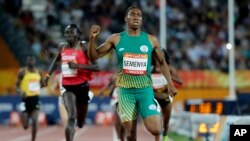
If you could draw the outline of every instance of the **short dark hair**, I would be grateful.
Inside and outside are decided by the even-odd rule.
[[[126,9],[125,16],[126,17],[131,9],[140,9],[138,10],[142,11],[140,7],[137,5],[133,5],[131,6]]]
[[[70,24],[69,26],[76,29],[79,35],[80,34],[81,36],[82,32],[81,31],[76,24]]]
[[[168,52],[167,53],[166,49],[162,49],[163,55],[164,53],[165,60],[167,64],[170,64],[170,58]]]

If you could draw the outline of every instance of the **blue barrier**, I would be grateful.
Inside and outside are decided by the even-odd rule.
[[[56,124],[60,122],[60,117],[58,107],[58,97],[56,96],[43,96],[40,98],[41,102],[41,111],[43,111],[46,115],[46,119],[47,117],[48,124]],[[18,107],[21,101],[21,98],[17,96],[1,96],[0,99],[0,124],[8,124],[10,119],[10,113],[14,111],[18,111]],[[87,123],[93,123],[95,119],[95,115],[97,111],[112,111],[112,108],[109,103],[110,99],[110,98],[107,97],[103,98],[94,97],[92,101],[90,102],[89,107],[89,111],[87,117]]]
[[[0,123],[3,124],[8,124],[9,122],[10,112],[15,111],[17,111],[17,107],[21,100],[21,98],[20,97],[12,96],[3,96],[5,97],[0,97]]]

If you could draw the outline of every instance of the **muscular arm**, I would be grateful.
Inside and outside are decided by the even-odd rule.
[[[99,67],[95,61],[93,62],[94,61],[89,61],[89,58],[88,60],[89,64],[78,64],[73,62],[69,62],[69,68],[74,69],[83,69],[93,71],[99,71]],[[82,48],[83,54],[87,54],[87,49],[86,51],[84,47],[82,44]]]
[[[19,95],[23,96],[24,92],[20,89],[20,85],[25,73],[25,69],[23,68],[21,68],[18,73],[16,83],[15,82],[16,87],[16,91]]]
[[[60,54],[62,49],[65,44],[60,44],[59,47],[58,51],[53,60],[49,68],[48,73],[49,74],[45,77],[46,78],[42,80],[42,85],[40,86],[45,87],[48,85],[49,78],[53,72],[54,72],[57,67],[57,63],[58,63],[61,57],[61,55]]]
[[[57,67],[57,63],[60,57],[60,53],[58,52],[52,62],[49,68],[48,73],[50,75],[54,72]]]
[[[66,45],[64,44],[60,44],[59,47],[58,51],[53,60],[50,66],[48,71],[48,75],[50,75],[54,72],[57,67],[57,65],[61,57],[61,55],[60,55],[62,48]]]
[[[109,37],[105,42],[96,48],[95,46],[96,42],[96,37],[99,33],[100,29],[98,26],[92,26],[91,29],[91,31],[89,39],[88,51],[88,55],[91,61],[94,61],[101,57],[105,55],[114,47],[115,47],[115,46],[118,41],[118,39],[120,35],[118,34],[113,34],[110,36]]]
[[[39,69],[38,71],[39,73],[41,78],[40,81],[40,86],[44,87],[43,86],[43,81],[42,77],[43,77],[42,73]]]
[[[180,77],[178,73],[174,67],[173,66],[169,66],[170,70],[171,77],[173,81],[181,85],[183,85],[183,81]]]
[[[94,64],[85,65],[81,64],[77,64],[77,68],[80,69],[84,69],[92,71],[99,71],[100,70],[98,65],[94,63]]]
[[[149,35],[149,37],[150,41],[154,48],[153,55],[157,63],[159,63],[161,72],[162,73],[169,83],[167,84],[169,85],[171,89],[171,92],[174,96],[176,93],[176,89],[174,88],[170,73],[170,70],[164,58],[162,51],[161,51],[159,43],[156,37],[154,36]]]
[[[102,44],[96,48],[95,47],[95,37],[90,37],[89,45],[88,50],[88,54],[91,61],[94,61],[101,57],[105,55],[113,48],[115,44],[114,43],[117,37],[116,38],[117,34],[114,34],[112,35]]]

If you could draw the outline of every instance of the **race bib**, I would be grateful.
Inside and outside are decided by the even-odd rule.
[[[146,54],[138,54],[124,53],[123,58],[123,73],[127,74],[138,75],[144,75],[146,74],[147,66],[148,55]]]
[[[62,63],[61,69],[62,67],[62,73],[63,77],[73,77],[77,76],[77,69],[70,69],[68,63]]]
[[[163,75],[161,74],[151,74],[151,76],[153,83],[153,88],[155,89],[159,89],[163,88],[167,85],[167,81]]]
[[[30,81],[28,84],[28,88],[30,92],[40,92],[40,87],[41,89],[40,85],[40,82],[36,81]]]
[[[62,57],[62,66],[61,64],[62,73],[63,77],[73,77],[77,76],[77,69],[70,69],[68,63],[69,62],[76,62],[76,56],[71,56],[67,55],[66,57],[66,55]]]

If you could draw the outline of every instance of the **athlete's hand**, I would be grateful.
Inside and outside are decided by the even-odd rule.
[[[172,85],[168,87],[168,90],[171,95],[174,96],[177,94],[177,89]]]
[[[92,25],[90,31],[90,37],[96,37],[100,32],[100,26],[96,25]]]
[[[25,98],[26,95],[25,92],[19,89],[17,89],[16,92],[23,98]]]
[[[77,64],[73,62],[68,62],[69,68],[72,69],[77,69]]]
[[[47,87],[48,85],[49,77],[47,75],[42,81],[41,85],[42,89],[43,87]]]
[[[21,92],[20,95],[22,98],[26,98],[26,96],[25,92]]]

